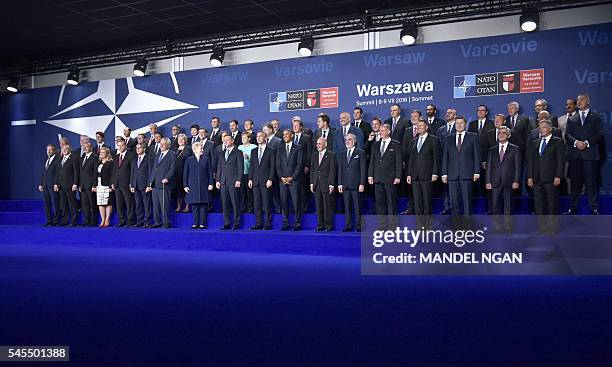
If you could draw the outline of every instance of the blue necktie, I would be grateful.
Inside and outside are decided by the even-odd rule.
[[[161,162],[163,158],[163,153],[160,153],[159,160],[158,159],[158,164],[161,163]]]
[[[585,113],[583,110],[581,113],[581,123],[583,127],[586,118]]]
[[[417,152],[420,153],[421,147],[422,149],[423,139],[421,135],[418,140],[417,148]]]
[[[546,139],[542,138],[542,140],[540,148],[540,156],[542,156],[544,152],[546,145]]]

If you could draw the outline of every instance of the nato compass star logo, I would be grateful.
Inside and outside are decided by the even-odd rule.
[[[117,106],[116,101],[117,87],[124,79],[98,81],[97,90],[93,93],[51,116],[44,122],[80,135],[87,135],[94,139],[96,131],[106,131],[110,124],[114,122],[114,136],[123,136],[123,129],[127,126],[122,119],[130,119],[130,115],[155,112],[172,111],[171,116],[158,121],[144,120],[140,117],[139,124],[145,124],[131,130],[135,134],[148,132],[148,124],[155,123],[159,127],[187,114],[198,107],[184,102],[135,88],[132,78],[127,77],[125,81],[127,85],[127,97]],[[87,107],[102,103],[104,112],[99,114],[95,113],[87,113]],[[172,72],[170,76],[174,85],[175,92],[179,95],[179,87]],[[64,85],[59,94],[58,106],[60,107],[64,90]]]
[[[453,90],[454,94],[454,98],[463,98],[474,95],[475,89],[476,83],[476,75],[465,75],[461,76],[454,76],[454,86]]]

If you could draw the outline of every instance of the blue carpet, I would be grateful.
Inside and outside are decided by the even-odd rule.
[[[0,340],[2,345],[70,345],[72,363],[46,365],[100,366],[493,366],[608,366],[611,359],[612,321],[610,314],[612,277],[360,277],[358,259],[332,257],[161,250],[9,245],[3,241],[0,247]]]

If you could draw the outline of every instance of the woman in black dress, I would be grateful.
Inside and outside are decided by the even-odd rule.
[[[99,164],[97,168],[97,186],[92,189],[96,192],[97,201],[101,218],[101,221],[98,227],[108,227],[110,224],[110,219],[112,212],[112,204],[110,200],[110,193],[112,190],[111,186],[113,179],[113,162],[111,153],[109,148],[105,147],[100,149],[99,158]]]
[[[191,147],[187,145],[188,140],[186,134],[179,134],[177,139],[178,143],[178,147],[176,152],[175,169],[175,175],[174,175],[176,183],[175,186],[175,193],[177,202],[177,206],[174,212],[180,212],[185,196],[185,192],[183,189],[183,171],[185,159],[193,154]],[[181,212],[187,213],[190,211],[189,204],[190,203],[186,203],[185,209]]]

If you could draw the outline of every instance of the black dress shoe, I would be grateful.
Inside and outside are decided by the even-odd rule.
[[[171,226],[168,222],[167,224],[163,224],[163,228],[167,229],[172,227]]]
[[[232,230],[238,230],[240,229],[240,225],[238,224],[236,224],[232,226]]]
[[[160,224],[153,224],[155,225],[151,225],[150,228],[160,228],[163,226]]]
[[[72,224],[68,224],[67,226],[70,227],[75,227],[78,225],[74,223],[70,223]]]
[[[143,227],[143,223],[138,223],[134,225],[134,227],[141,228]]]
[[[600,213],[598,209],[594,209],[596,210],[593,210],[591,214],[594,215],[600,215]]]
[[[51,223],[46,223],[42,225],[45,227],[54,225]]]
[[[571,209],[569,209],[569,210],[563,213],[563,215],[575,215],[576,213],[576,211]]]
[[[66,224],[64,223],[63,223],[60,223],[56,226],[68,226],[67,222]]]
[[[270,230],[272,229],[271,225],[264,225],[263,229],[266,230]]]
[[[263,228],[263,226],[259,225],[256,225],[252,226],[248,229],[253,230],[262,230]]]
[[[290,228],[288,224],[286,224],[282,226],[280,230],[283,231],[288,231]]]
[[[348,232],[352,230],[352,228],[350,227],[344,227],[342,230],[342,232]]]
[[[220,227],[220,230],[229,230],[230,228],[230,226],[228,225],[222,225],[224,226]]]
[[[293,229],[295,231],[301,231],[302,227],[301,229],[301,224],[294,224]]]
[[[148,223],[144,223],[143,226],[143,228],[151,228],[151,227]]]
[[[199,229],[207,229],[207,226],[205,225],[201,225],[200,224]]]
[[[324,231],[324,228],[322,227],[317,227],[316,226],[315,231],[320,232],[320,231]]]
[[[446,215],[450,214],[450,210],[446,209],[445,209],[439,214],[443,215]]]
[[[119,227],[124,227],[127,225],[124,223],[120,223],[115,226],[116,227],[121,228]]]
[[[325,230],[326,232],[330,232],[333,231],[333,227],[326,227]]]
[[[409,209],[406,210],[400,213],[403,215],[412,215],[413,213],[413,211]]]
[[[191,228],[193,229],[197,229],[200,227],[197,225],[192,225]]]

